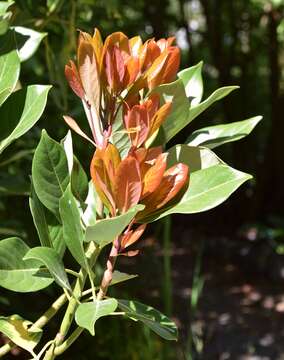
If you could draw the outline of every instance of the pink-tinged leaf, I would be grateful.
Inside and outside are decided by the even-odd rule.
[[[107,81],[111,89],[112,89],[116,92],[118,92],[122,90],[123,80],[125,72],[125,67],[123,58],[120,50],[117,46],[113,45],[108,48],[107,48],[105,56],[105,72]]]
[[[139,59],[138,58],[130,57],[129,58],[126,63],[125,68],[125,72],[123,82],[123,84],[125,88],[130,85],[132,85],[135,80],[136,80],[138,75],[140,71]]]
[[[131,142],[134,147],[139,147],[146,141],[149,130],[149,118],[146,110],[143,105],[136,105],[128,111],[124,118],[125,126],[128,132]]]
[[[167,39],[160,39],[157,41],[157,45],[158,45],[161,51],[162,52],[172,45],[172,44],[175,40],[175,37],[170,37]]]
[[[142,71],[144,71],[148,69],[156,59],[160,56],[161,52],[161,51],[155,40],[151,39],[146,42],[145,43],[142,48],[140,54],[140,59]]]
[[[73,130],[79,135],[86,139],[87,140],[94,145],[95,145],[94,141],[92,140],[82,131],[77,123],[72,117],[65,115],[63,117],[68,126]]]
[[[70,86],[74,92],[79,98],[83,99],[85,94],[77,69],[73,61],[70,61],[70,65],[66,65],[65,68],[65,75],[68,82]]]
[[[129,156],[122,160],[117,169],[116,173],[114,191],[115,196],[115,200],[117,207],[122,214],[135,205],[138,204],[142,190],[142,186],[140,174],[139,164],[135,157]]]
[[[167,153],[162,153],[164,154],[159,155],[154,165],[150,167],[148,171],[145,174],[143,178],[143,189],[142,193],[141,198],[142,199],[154,192],[160,185],[162,181],[166,168],[167,164]]]
[[[79,72],[82,84],[85,91],[86,98],[90,105],[94,107],[98,115],[100,106],[100,81],[98,67],[94,49],[91,43],[84,40],[79,41],[78,54],[78,62]]]
[[[92,159],[90,168],[91,176],[97,192],[100,198],[105,205],[114,216],[115,213],[115,203],[112,191],[110,178],[104,162],[104,158],[105,150],[97,149]]]
[[[141,224],[137,229],[133,230],[130,231],[123,236],[121,243],[121,248],[124,249],[128,247],[134,243],[137,242],[144,232],[147,225],[145,224]]]
[[[165,172],[163,178],[159,187],[156,191],[151,194],[143,199],[142,204],[145,204],[145,209],[137,214],[136,219],[140,221],[142,219],[150,214],[155,212],[160,209],[164,206],[176,196],[185,185],[188,181],[188,175],[189,171],[187,165],[180,163],[175,165],[169,169]]]
[[[161,107],[155,114],[151,119],[150,124],[150,130],[148,136],[148,138],[158,130],[161,126],[170,112],[172,107],[172,103],[170,102],[168,102],[161,106]]]
[[[142,40],[140,36],[136,36],[130,39],[129,40],[130,52],[132,56],[137,57],[139,56],[140,50],[142,46]]]

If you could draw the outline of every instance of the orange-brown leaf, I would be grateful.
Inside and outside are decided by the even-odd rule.
[[[144,232],[147,225],[145,224],[141,224],[137,229],[133,230],[130,231],[123,236],[121,242],[121,248],[124,249],[137,242]]]
[[[76,67],[73,61],[70,61],[70,65],[66,65],[65,68],[65,75],[68,82],[70,86],[74,92],[79,98],[83,99],[84,97],[84,91],[78,72]]]
[[[117,207],[122,214],[135,205],[138,204],[142,190],[142,186],[140,174],[139,164],[135,157],[131,156],[127,156],[119,165],[116,172],[114,191],[115,196],[115,200]]]
[[[91,140],[81,129],[77,123],[72,117],[65,115],[63,117],[65,121],[71,129],[75,131],[76,133],[84,138],[90,142],[94,145],[95,145],[94,141]]]

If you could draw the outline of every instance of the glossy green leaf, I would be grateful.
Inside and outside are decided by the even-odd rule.
[[[207,99],[198,104],[192,106],[189,111],[189,117],[188,115],[187,123],[189,123],[204,111],[209,107],[215,102],[220,100],[230,94],[234,90],[240,88],[237,86],[225,86],[227,87],[222,87],[213,92]]]
[[[206,148],[202,147],[198,147],[181,144],[182,145],[176,145],[168,150],[168,154],[167,163],[168,168],[178,163],[183,163],[189,166],[190,173],[213,166],[219,164],[223,163],[221,159],[212,151]]]
[[[32,292],[40,290],[50,285],[53,281],[49,274],[39,272],[41,264],[35,260],[24,261],[23,258],[30,249],[21,239],[15,237],[2,240],[0,242],[0,286],[13,291],[20,292]]]
[[[12,48],[9,52],[2,54],[0,52],[0,107],[13,91],[15,87],[19,77],[20,71],[20,61],[16,50]]]
[[[173,213],[182,213],[186,214],[202,212],[214,208],[222,203],[240,186],[246,181],[252,178],[252,176],[246,173],[241,172],[226,165],[220,164],[196,171],[191,174],[189,186],[188,188],[177,204],[162,211],[154,217],[148,220],[153,221]]]
[[[37,195],[42,204],[59,218],[59,201],[67,187],[70,181],[66,156],[64,150],[61,145],[49,137],[47,133],[43,129],[41,138],[36,150],[35,153],[32,166],[32,175],[34,187]]]
[[[11,315],[13,316],[6,317],[0,316],[0,331],[7,337],[15,344],[24,349],[28,351],[34,355],[33,350],[40,340],[42,335],[42,330],[34,327],[31,329],[33,323],[29,321],[24,319],[18,315]]]
[[[31,195],[29,199],[29,204],[34,223],[35,226],[40,240],[41,245],[44,246],[53,247],[50,237],[48,226],[45,214],[44,208],[40,201],[39,200],[32,184],[31,189]]]
[[[46,104],[47,96],[51,86],[35,85],[31,85],[12,94],[0,109],[0,116],[1,120],[0,129],[0,153],[13,141],[17,139],[23,135],[38,121],[42,114]]]
[[[117,306],[117,300],[113,298],[109,298],[105,300],[93,300],[92,302],[80,304],[77,309],[75,314],[75,318],[77,325],[86,329],[90,332],[91,335],[95,336],[95,324],[98,319],[104,316],[109,315],[116,310]]]
[[[80,214],[76,201],[71,191],[70,185],[69,185],[60,200],[60,213],[63,225],[63,236],[67,247],[73,256],[79,264],[85,268],[88,267],[83,245],[84,238],[84,234],[81,223]]]
[[[124,273],[116,270],[113,272],[111,284],[109,285],[115,285],[119,283],[127,281],[137,277],[138,275],[135,274],[135,275]]]
[[[86,227],[86,234],[85,241],[89,242],[94,241],[101,247],[103,247],[114,241],[116,237],[120,235],[122,232],[135,216],[137,212],[143,210],[144,206],[142,205],[136,205],[136,206],[127,211],[125,214],[110,218],[99,220],[92,226]]]
[[[15,26],[17,27],[13,27],[13,28],[15,32],[17,44],[19,50],[18,51],[20,59],[21,62],[25,61],[28,59],[35,53],[44,37],[46,37],[48,33],[42,33],[25,27],[19,26]]]
[[[191,134],[186,142],[190,145],[195,146],[201,145],[212,149],[223,144],[239,140],[247,136],[261,120],[263,116],[257,116],[245,120],[231,123],[206,127],[195,131]]]
[[[193,99],[191,101],[191,105],[195,105],[199,104],[202,98],[203,93],[203,89],[202,70],[203,62],[201,61],[196,65],[189,68],[183,70],[178,73],[178,76],[182,81],[185,88],[186,95],[189,99]]]
[[[133,320],[140,321],[161,337],[167,340],[177,340],[178,335],[178,331],[175,323],[167,317],[157,310],[149,306],[136,301],[132,301],[119,299],[118,302],[118,306],[121,310],[125,312],[125,315]]]
[[[116,117],[113,127],[111,138],[111,142],[116,146],[120,153],[121,157],[124,157],[128,152],[131,146],[131,143],[128,135],[126,131],[123,123],[122,114],[122,106]]]
[[[167,117],[160,129],[157,139],[155,140],[155,144],[163,144],[167,142],[179,132],[183,128],[187,125],[188,121],[190,103],[186,95],[182,79],[179,79],[174,82],[167,84],[161,85],[154,89],[152,93],[156,93],[160,95],[161,105],[166,102],[172,102],[172,108],[170,113]]]
[[[14,4],[14,1],[8,0],[4,1],[0,1],[0,16],[3,16],[11,5]]]
[[[40,246],[42,247],[37,247],[30,249],[24,257],[24,260],[29,260],[33,259],[38,261],[46,266],[50,273],[53,277],[56,283],[60,286],[70,291],[72,291],[64,268],[64,264],[54,248],[46,247]]]
[[[65,249],[65,243],[63,237],[62,225],[58,221],[42,204],[38,198],[33,186],[33,184],[31,190],[31,195],[29,199],[29,203],[31,212],[36,229],[42,246],[50,247],[55,249],[61,258],[63,256]]]

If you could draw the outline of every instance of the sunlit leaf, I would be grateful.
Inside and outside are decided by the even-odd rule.
[[[49,274],[40,272],[39,271],[41,263],[35,260],[24,261],[23,258],[30,249],[21,239],[13,237],[0,241],[0,286],[16,292],[32,292],[40,290],[50,285],[53,281]]]
[[[0,116],[1,120],[0,131],[0,153],[13,141],[17,139],[23,135],[38,121],[42,114],[46,104],[47,96],[51,86],[35,85],[31,85],[12,94],[3,105],[0,109]]]
[[[26,350],[33,354],[33,350],[40,340],[42,335],[42,330],[34,327],[31,329],[32,322],[24,319],[18,315],[11,315],[13,316],[6,317],[0,316],[0,332],[1,332],[10,339],[13,343]]]
[[[124,311],[126,316],[133,320],[140,321],[161,337],[167,340],[177,340],[178,332],[176,324],[167,317],[157,310],[151,307],[136,301],[132,301],[119,299],[118,302],[118,307],[123,311]]]
[[[189,137],[186,142],[190,145],[194,146],[201,145],[212,149],[216,147],[224,144],[230,142],[236,141],[241,139],[248,135],[260,121],[262,118],[262,116],[257,116],[245,120],[226,124],[211,126],[196,130]]]
[[[110,218],[99,220],[92,226],[86,227],[86,234],[85,241],[89,242],[94,241],[101,247],[105,246],[113,241],[116,237],[122,233],[122,232],[135,216],[137,212],[142,210],[145,207],[142,205],[138,205],[128,210],[125,214]]]
[[[60,286],[70,291],[71,289],[67,276],[65,272],[64,265],[62,261],[57,253],[55,249],[48,247],[40,246],[42,247],[37,247],[30,249],[24,257],[24,260],[29,260],[33,259],[38,261],[46,266],[50,273],[53,277],[56,283]]]
[[[109,315],[116,310],[117,306],[117,300],[113,298],[109,298],[105,300],[93,300],[92,302],[80,304],[77,309],[75,314],[75,318],[77,325],[86,329],[90,332],[91,335],[95,336],[95,324],[98,319],[104,316]]]
[[[203,62],[201,61],[196,65],[189,68],[183,70],[178,73],[178,77],[182,80],[185,88],[186,95],[191,101],[191,105],[195,105],[199,104],[202,98],[203,93],[203,89],[202,70]]]

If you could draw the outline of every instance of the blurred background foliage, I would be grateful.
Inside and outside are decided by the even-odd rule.
[[[268,359],[284,359],[283,334],[277,332],[283,313],[284,240],[283,134],[284,74],[284,6],[283,0],[58,0],[16,0],[11,7],[11,25],[27,27],[46,34],[38,50],[32,58],[21,65],[21,84],[53,84],[45,112],[39,124],[7,150],[0,164],[0,236],[19,235],[31,243],[37,242],[28,205],[29,177],[33,152],[39,139],[41,128],[46,128],[50,135],[59,140],[66,134],[67,128],[62,119],[63,114],[74,116],[83,128],[86,123],[80,102],[70,90],[64,77],[64,65],[75,56],[78,29],[90,32],[97,26],[104,36],[115,31],[124,31],[128,36],[141,35],[144,40],[152,37],[159,38],[174,35],[182,51],[182,69],[204,60],[205,96],[218,87],[228,85],[239,85],[240,89],[208,110],[186,128],[173,142],[183,142],[191,132],[204,126],[241,120],[256,115],[263,115],[264,119],[253,134],[244,140],[221,147],[219,154],[234,167],[254,174],[254,180],[245,185],[222,206],[207,213],[189,217],[175,216],[173,221],[165,220],[151,227],[142,246],[143,253],[141,257],[125,261],[124,267],[140,274],[138,282],[121,286],[120,292],[135,294],[139,299],[150,298],[150,304],[156,305],[175,317],[181,330],[181,341],[177,344],[166,344],[139,326],[110,319],[101,325],[101,335],[93,339],[87,335],[66,355],[65,359],[152,359],[249,359],[256,354],[262,354],[263,348],[260,341],[267,332],[274,340],[266,346]],[[30,309],[30,319],[36,318],[53,296],[53,289],[44,292],[35,300],[33,295],[12,295],[1,289],[0,300],[0,312],[15,311],[22,307]],[[241,303],[259,293],[262,301],[270,297],[274,302],[272,307],[278,317],[268,313],[270,320],[274,322],[268,330],[256,332],[259,320],[264,328],[267,319],[260,316],[263,307],[253,308],[254,319],[244,327],[232,318],[233,311],[242,312]],[[74,135],[75,151],[87,170],[92,154],[90,146]],[[230,314],[231,337],[218,328],[221,315]],[[237,297],[231,299],[228,290],[238,285]],[[227,311],[220,305],[220,296],[228,298]],[[204,284],[204,290],[199,309],[198,302]],[[217,313],[216,318],[209,316],[212,309]],[[13,356],[25,357],[16,350]],[[240,308],[235,309],[233,303],[238,302]],[[210,280],[219,276],[220,282]]]

